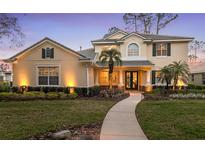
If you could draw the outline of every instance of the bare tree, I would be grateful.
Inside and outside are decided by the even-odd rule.
[[[11,47],[15,47],[13,46],[19,47],[23,45],[23,41],[24,35],[21,30],[21,28],[18,22],[18,20],[17,18],[7,14],[0,13],[0,43],[2,43],[7,40],[8,42],[9,40],[9,46]]]
[[[152,13],[140,13],[138,16],[139,24],[143,26],[141,26],[142,30],[140,30],[144,33],[150,33],[151,31],[152,26],[154,22],[154,17]]]
[[[178,14],[168,13],[158,13],[154,14],[156,15],[156,34],[159,34],[159,31],[164,28],[170,23],[178,17]]]
[[[135,32],[152,33],[159,34],[160,30],[164,28],[170,23],[178,17],[178,14],[164,13],[127,13],[123,15],[123,19],[125,23],[128,27],[133,27],[134,25],[134,30]]]
[[[189,54],[188,57],[188,61],[191,63],[195,62],[197,58],[198,60],[198,57],[193,54]]]
[[[193,56],[194,59],[195,64],[196,62],[198,57],[197,56],[197,51],[203,48],[204,48],[205,42],[203,41],[194,40],[190,43],[189,48],[190,52],[189,50],[190,54],[193,50],[194,52],[194,58]]]
[[[119,28],[115,27],[111,27],[110,29],[109,27],[108,34],[110,34],[114,33],[119,30]]]
[[[10,66],[6,63],[1,63],[0,66],[0,70],[1,72],[5,72],[8,71],[9,67]]]
[[[138,32],[137,26],[138,14],[136,13],[126,13],[123,15],[123,19],[126,25],[130,27],[134,26],[134,31],[137,32]]]

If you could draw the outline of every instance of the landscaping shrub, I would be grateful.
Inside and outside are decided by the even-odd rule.
[[[89,88],[81,88],[75,87],[74,90],[79,96],[88,96],[87,89]]]
[[[205,86],[203,85],[199,85],[189,84],[187,87],[187,89],[193,89],[191,90],[195,89],[200,90],[205,90]]]
[[[68,98],[68,93],[60,92],[58,93],[59,97],[59,98],[64,99]]]
[[[60,98],[59,94],[56,92],[49,92],[47,93],[46,94],[46,99],[55,99]]]
[[[10,86],[9,82],[0,82],[0,92],[9,92],[10,90]]]
[[[41,91],[37,92],[39,91],[34,91],[30,92],[26,92],[23,94],[29,97],[33,97],[33,95],[35,99],[45,99],[45,93],[43,92],[39,92]]]
[[[100,97],[111,98],[115,98],[123,96],[125,94],[123,90],[119,89],[111,89],[113,90],[107,89],[103,89],[105,90],[101,90],[99,94]]]
[[[93,87],[85,88],[81,88],[75,87],[74,90],[79,96],[87,96],[91,97],[99,95],[100,91],[100,87],[99,86],[95,86]]]
[[[13,86],[11,89],[12,92],[15,93],[21,93],[20,87],[17,86]]]
[[[68,94],[68,98],[70,99],[74,99],[78,97],[78,94],[75,92],[73,93]]]
[[[99,95],[100,91],[100,87],[98,86],[93,86],[95,87],[90,87],[89,90],[89,95],[90,97]]]
[[[15,93],[1,92],[0,95],[0,100],[11,100],[14,99],[12,100],[19,99],[20,98],[20,94]]]

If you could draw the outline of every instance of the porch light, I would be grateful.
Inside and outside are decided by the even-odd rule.
[[[20,91],[23,93],[27,91],[28,90],[26,85],[22,85],[21,87],[20,85]]]
[[[145,87],[145,91],[147,92],[151,92],[152,91],[152,87],[153,86],[149,85]]]
[[[185,83],[180,79],[179,78],[177,85],[179,88],[180,90],[184,85],[185,87]]]
[[[74,93],[74,87],[69,87],[69,92],[70,94]]]
[[[21,86],[27,86],[28,84],[26,79],[23,79],[21,82]]]

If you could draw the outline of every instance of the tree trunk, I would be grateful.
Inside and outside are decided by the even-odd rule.
[[[167,91],[169,87],[169,82],[170,81],[166,80],[166,87]]]
[[[111,91],[112,87],[112,73],[109,73],[109,88]]]
[[[160,18],[160,14],[159,16],[158,14],[157,19],[156,32],[156,34],[159,34],[159,28],[160,30],[159,26]]]
[[[176,88],[176,86],[178,82],[178,78],[177,76],[174,80],[173,89],[174,91]]]

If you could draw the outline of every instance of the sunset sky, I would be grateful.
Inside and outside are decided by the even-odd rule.
[[[0,58],[8,58],[11,56],[33,44],[41,39],[45,37],[49,37],[75,50],[79,50],[80,45],[83,49],[87,48],[92,47],[90,41],[92,40],[101,38],[107,32],[110,27],[115,26],[123,29],[126,27],[124,23],[122,18],[123,14],[11,14],[18,17],[20,25],[25,36],[25,45],[21,48],[10,48],[4,44],[0,44]],[[172,35],[187,36],[195,37],[196,39],[205,41],[205,14],[179,14],[179,17],[173,22],[160,32],[160,34]]]

